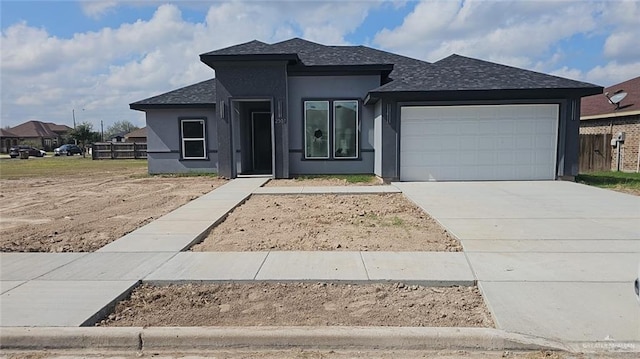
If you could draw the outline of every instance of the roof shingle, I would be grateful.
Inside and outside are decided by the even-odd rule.
[[[216,90],[215,79],[211,79],[181,88],[159,95],[129,104],[131,109],[141,110],[153,107],[163,107],[181,105],[191,105],[189,106],[198,105],[210,105],[215,106],[216,98]]]
[[[587,83],[522,69],[471,58],[455,54],[432,64],[428,67],[414,68],[414,73],[404,77],[399,81],[394,81],[372,91],[377,92],[420,91],[454,91],[477,90],[511,90],[534,89],[560,89],[591,88],[598,86]]]
[[[626,112],[633,112],[640,111],[640,76],[635,78],[613,85],[604,89],[604,92],[608,92],[610,97],[618,91],[623,91],[627,93],[627,96],[619,103],[620,107],[616,110],[616,105],[610,103],[606,96],[603,94],[599,94],[582,98],[581,104],[581,117],[611,114],[621,115]]]
[[[452,55],[433,64],[423,61],[363,46],[328,46],[297,38],[272,44],[268,44],[256,40],[206,53],[200,55],[202,61],[210,65],[218,61],[243,60],[253,58],[287,60],[294,68],[335,67],[351,67],[355,70],[360,66],[380,65],[381,74],[385,76],[392,67],[387,79],[382,76],[383,85],[370,91],[374,93],[383,93],[451,91],[530,90],[553,89],[562,90],[566,89],[579,90],[581,95],[597,93],[602,89],[592,84],[470,58],[458,55]],[[131,109],[139,109],[177,105],[215,104],[215,81],[213,79],[130,104]]]

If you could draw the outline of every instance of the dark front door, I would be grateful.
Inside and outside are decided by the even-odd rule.
[[[259,173],[272,174],[272,144],[271,121],[271,112],[252,112],[251,118],[252,136],[252,149],[253,169],[255,173]]]

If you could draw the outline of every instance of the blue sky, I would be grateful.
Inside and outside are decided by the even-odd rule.
[[[118,120],[128,120],[144,126],[144,114],[127,108],[129,103],[212,77],[214,72],[198,61],[198,54],[254,39],[272,43],[296,36],[326,44],[361,44],[429,61],[436,61],[454,53],[607,86],[640,75],[640,48],[637,37],[640,20],[640,1],[542,0],[509,1],[463,0],[390,1],[378,0],[330,1],[160,1],[153,0],[39,1],[21,1],[1,0],[0,5],[2,40],[0,44],[1,127],[13,126],[32,119],[71,125],[73,109],[79,122],[87,121],[97,126],[102,119],[107,126]]]

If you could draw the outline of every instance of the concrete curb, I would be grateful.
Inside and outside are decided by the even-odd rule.
[[[563,344],[543,339],[505,332],[501,330],[485,328],[383,327],[195,327],[107,328],[103,327],[55,328],[11,328],[5,327],[0,329],[0,349],[36,350],[47,349],[78,349],[161,350],[208,350],[230,348],[261,349],[287,349],[291,348],[322,349],[440,350],[449,349],[502,350],[568,350]]]

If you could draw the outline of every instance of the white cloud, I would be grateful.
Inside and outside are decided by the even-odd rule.
[[[544,1],[520,1],[516,2],[467,0],[463,2],[421,1],[398,28],[381,30],[373,41],[380,46],[431,61],[436,61],[453,53],[476,57],[492,61],[506,61],[508,65],[521,66],[533,66],[535,57],[550,52],[554,43],[578,33],[591,32],[597,25],[593,15],[596,9],[578,2],[560,1],[556,2]]]
[[[274,42],[297,36],[324,43],[344,44],[346,35],[358,27],[370,9],[380,5],[380,0],[348,2],[277,2],[239,1],[206,3],[200,2],[178,2],[174,4],[159,4],[151,18],[95,31],[80,32],[67,39],[53,36],[44,29],[30,26],[26,23],[6,24],[2,32],[0,58],[2,105],[1,113],[2,125],[15,125],[30,119],[71,123],[71,110],[75,108],[77,121],[91,121],[96,127],[102,119],[107,123],[125,119],[143,121],[144,113],[128,110],[129,103],[212,77],[215,73],[198,59],[199,54],[231,45],[256,39],[267,42]],[[90,1],[80,3],[85,15],[97,18],[109,11],[126,11],[126,6],[149,6],[147,2]],[[185,21],[180,9],[183,5],[206,13],[204,22]],[[336,6],[340,7],[340,17],[335,14]]]
[[[118,6],[118,2],[113,0],[85,0],[80,2],[83,13],[91,18],[98,19],[113,9]]]

